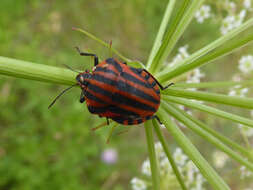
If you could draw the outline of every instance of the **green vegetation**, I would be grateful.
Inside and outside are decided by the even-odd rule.
[[[106,144],[106,140],[111,128],[114,124],[94,132],[90,129],[106,121],[88,113],[85,105],[79,103],[80,90],[77,88],[70,91],[56,103],[52,109],[48,110],[48,106],[55,96],[65,87],[56,84],[73,84],[74,73],[64,68],[63,63],[78,70],[91,69],[93,64],[92,59],[79,56],[74,47],[78,46],[87,51],[94,52],[102,59],[111,56],[111,51],[107,48],[77,32],[73,31],[72,27],[83,28],[94,34],[108,43],[112,40],[113,47],[131,60],[139,60],[144,63],[148,62],[150,71],[156,72],[159,80],[166,82],[170,79],[205,63],[214,60],[252,40],[252,34],[243,36],[239,41],[230,39],[253,24],[252,19],[226,36],[219,38],[217,22],[210,22],[200,25],[190,21],[202,1],[194,0],[191,5],[187,0],[180,5],[175,5],[179,11],[177,15],[169,14],[165,18],[158,36],[156,36],[167,2],[161,2],[154,0],[147,2],[141,0],[133,1],[69,1],[63,2],[59,0],[51,2],[2,0],[0,4],[0,56],[9,57],[27,61],[22,63],[25,78],[55,83],[53,84],[1,76],[0,87],[0,103],[1,107],[0,116],[0,189],[111,189],[115,190],[130,189],[130,178],[140,175],[139,169],[143,158],[149,153],[151,166],[153,187],[159,189],[159,174],[154,145],[152,125],[154,126],[160,140],[165,148],[166,155],[173,161],[168,149],[180,145],[186,154],[192,159],[208,182],[216,189],[228,189],[226,183],[230,185],[239,175],[231,175],[229,179],[223,180],[212,167],[211,156],[214,151],[219,148],[228,154],[235,160],[252,170],[252,162],[246,160],[229,148],[229,145],[250,159],[252,155],[248,150],[228,139],[224,136],[236,139],[241,144],[245,141],[230,121],[216,120],[211,116],[198,112],[194,112],[203,122],[193,118],[176,107],[175,104],[183,104],[193,108],[243,124],[248,122],[252,127],[252,121],[240,115],[249,114],[241,110],[239,115],[235,115],[236,107],[226,112],[227,107],[220,105],[217,109],[210,106],[197,103],[191,104],[190,98],[194,98],[200,100],[243,108],[252,108],[252,99],[233,97],[228,98],[213,92],[197,92],[179,89],[180,83],[174,89],[170,89],[163,93],[163,102],[158,114],[165,125],[171,136],[162,136],[161,129],[150,121],[141,127],[129,127],[130,131],[121,135],[115,135],[125,130],[122,126],[115,129],[110,144]],[[205,81],[229,81],[237,68],[237,61],[242,54],[247,54],[253,49],[251,45],[236,52],[233,59],[227,57],[219,59],[220,65],[214,64],[202,67],[206,74]],[[177,65],[158,73],[169,53],[176,54],[177,47],[189,44],[191,56],[184,60],[190,64]],[[107,164],[101,160],[101,155],[104,150],[113,146],[118,152],[118,162],[114,164]],[[168,113],[204,138],[198,138],[188,130],[180,130],[169,117]],[[16,76],[20,70],[11,69],[7,63],[0,73]],[[29,62],[45,64],[41,68],[44,73],[39,73],[35,66],[32,71],[25,68],[29,68]],[[164,32],[167,20],[171,15],[172,21],[172,26],[177,26],[178,30],[171,28]],[[165,43],[159,48],[157,40],[149,56],[150,51],[155,38],[159,40],[163,34]],[[237,171],[235,167],[236,163],[231,162],[230,166],[219,172],[220,176],[228,170]],[[173,169],[181,185],[186,189],[174,162]],[[10,60],[0,57],[0,64],[13,62],[18,65],[20,61]],[[167,10],[173,10],[175,1],[172,1]],[[51,68],[56,73],[55,78],[50,77]],[[211,142],[217,147],[210,147],[205,141]],[[220,84],[229,86],[235,83],[225,82]],[[185,29],[187,30],[183,38],[179,38]],[[238,180],[236,185],[239,189],[242,184]],[[228,89],[222,89],[221,92],[228,93]],[[177,143],[170,140],[172,135]],[[206,48],[198,49],[210,43]],[[216,129],[224,135],[217,134]],[[249,81],[246,85],[253,84]],[[164,138],[168,139],[167,145]],[[226,69],[225,75],[222,70]],[[221,108],[225,111],[217,110]]]

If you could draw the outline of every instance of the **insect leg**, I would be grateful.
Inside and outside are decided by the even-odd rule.
[[[174,85],[174,83],[170,83],[170,84],[164,87],[160,84],[154,76],[145,69],[142,70],[145,71],[149,76],[153,78],[160,88],[161,90],[165,90],[166,89],[170,86]]]
[[[80,101],[79,99],[80,103],[83,103],[85,100],[84,92],[82,90],[81,92],[80,97]]]
[[[163,124],[160,119],[157,115],[154,115],[150,118],[152,119],[156,119],[159,123],[160,124],[162,125]]]
[[[98,65],[99,61],[97,55],[96,54],[81,52],[82,51],[78,48],[80,47],[75,47],[80,55],[83,56],[93,56],[94,58],[94,66]]]
[[[107,125],[111,124],[109,122],[109,118],[107,116],[106,119]]]

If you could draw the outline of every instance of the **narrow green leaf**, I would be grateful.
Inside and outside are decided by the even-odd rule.
[[[199,169],[202,174],[212,186],[214,189],[219,190],[228,190],[230,189],[227,185],[222,179],[209,164],[202,156],[199,152],[191,142],[178,127],[172,122],[168,116],[169,111],[167,106],[168,105],[163,102],[162,101],[161,107],[162,107],[157,113],[157,114],[168,130],[173,136],[182,149]]]
[[[0,56],[0,74],[5,75],[21,78],[46,82],[59,84],[68,85],[72,85],[76,83],[75,78],[78,74],[68,69],[60,68],[51,66],[24,61]]]
[[[248,80],[244,81],[240,81],[236,82],[232,81],[225,81],[209,82],[193,83],[187,83],[185,82],[177,83],[172,87],[187,88],[217,88],[232,87],[238,85],[242,86],[240,87],[252,86],[253,84],[253,80]]]
[[[231,147],[235,150],[239,152],[245,156],[250,160],[253,161],[253,153],[248,150],[245,148],[241,146],[235,142],[224,136],[220,134],[211,128],[209,127],[205,124],[197,119],[193,117],[187,117],[190,119],[200,127],[204,130],[212,135],[218,139],[225,144]],[[187,114],[186,116],[188,116]]]
[[[186,99],[182,98],[179,98],[171,96],[163,96],[163,100],[168,101],[166,102],[171,102],[179,104],[184,105],[191,108],[197,109],[201,111],[206,112],[213,115],[226,119],[249,126],[249,127],[253,127],[253,120],[247,118],[234,114],[223,111],[209,106]]]
[[[253,109],[253,98],[249,98],[234,96],[223,95],[215,93],[202,92],[198,91],[185,90],[179,89],[171,88],[161,92],[166,95],[173,96],[181,97],[189,99],[194,99],[206,101],[215,103],[222,104],[244,108]]]
[[[132,61],[124,56],[118,51],[115,48],[111,47],[111,45],[110,44],[105,42],[94,35],[83,29],[77,28],[72,27],[74,28],[72,29],[78,31],[97,42],[106,47],[110,49],[111,49],[111,51],[121,58],[123,60],[127,62],[132,62]]]
[[[170,19],[172,12],[173,11],[176,0],[170,0],[167,5],[167,7],[164,14],[160,27],[158,32],[153,46],[148,59],[147,65],[147,69],[149,70],[151,66],[151,64],[155,55],[161,44],[163,37],[164,33],[165,33],[168,22]]]
[[[150,164],[151,165],[152,181],[153,189],[155,190],[159,190],[160,188],[160,180],[159,173],[157,161],[154,145],[154,143],[153,128],[151,120],[144,123],[145,128],[146,136],[148,148]]]
[[[175,106],[167,104],[168,110],[169,110],[169,114],[176,118],[177,120],[182,122],[183,123],[189,128],[204,139],[208,141],[227,154],[232,158],[237,161],[241,164],[245,166],[250,170],[253,171],[253,164],[252,164],[242,157],[235,152],[227,146],[224,144],[218,139],[204,130],[190,119],[192,116],[190,116],[186,113]]]
[[[181,186],[181,187],[183,190],[187,190],[186,185],[185,185],[183,180],[178,169],[176,164],[169,150],[169,148],[160,129],[160,127],[157,122],[158,121],[154,120],[152,122],[158,138],[159,138],[160,141],[163,147],[165,153],[170,163],[175,174],[178,181]]]
[[[151,66],[150,71],[154,72],[154,73],[160,68],[167,58],[171,52],[173,48],[187,27],[191,21],[194,16],[196,11],[199,9],[204,0],[191,0],[193,1],[188,0],[184,0],[184,1],[178,12],[174,21],[170,27],[164,38],[163,43],[159,49],[155,57]]]
[[[229,32],[228,34],[221,37],[203,48],[194,53],[190,56],[182,61],[182,62],[171,67],[168,67],[161,72],[156,75],[157,79],[162,83],[193,69],[223,56],[228,54],[237,49],[253,41],[253,33],[251,33],[246,36],[242,36],[238,37],[239,34],[253,25],[253,17],[246,22],[237,28]]]

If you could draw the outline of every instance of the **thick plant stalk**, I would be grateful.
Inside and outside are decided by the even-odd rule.
[[[148,148],[150,164],[151,168],[152,178],[152,185],[154,190],[159,190],[160,188],[160,184],[159,173],[157,161],[156,155],[155,151],[154,142],[153,130],[151,121],[147,121],[144,126],[145,126],[146,136]]]
[[[181,97],[189,99],[193,99],[205,101],[214,103],[228,105],[242,108],[253,109],[253,98],[248,98],[236,96],[230,96],[221,94],[205,92],[195,91],[188,90],[184,90],[172,88],[171,88],[164,91],[161,93],[171,96]]]
[[[163,37],[166,30],[167,25],[171,17],[172,12],[176,2],[176,0],[170,0],[165,11],[165,13],[162,21],[158,32],[153,46],[148,59],[147,68],[148,69],[150,68],[154,57],[158,50],[162,42]]]
[[[171,121],[170,117],[168,117],[168,109],[169,109],[167,104],[163,102],[161,106],[163,107],[159,109],[159,110],[157,114],[167,129],[173,136],[173,137],[188,156],[194,163],[199,169],[202,174],[212,186],[214,188],[212,189],[223,190],[227,190],[231,189],[228,186],[222,179],[209,164],[202,156],[199,152],[191,142],[178,127],[178,126]]]
[[[46,82],[59,84],[66,85],[72,85],[76,83],[75,80],[77,73],[74,72],[68,69],[50,66],[47,65],[34,63],[26,61],[23,61],[15,59],[3,57],[0,56],[0,74],[16,77],[21,78]]]
[[[170,163],[175,174],[180,185],[182,189],[183,190],[187,190],[187,188],[185,184],[184,185],[184,181],[180,173],[176,163],[174,160],[174,159],[169,150],[169,148],[166,142],[159,125],[158,124],[156,120],[153,120],[152,122],[156,133],[158,138],[162,145],[165,153]]]

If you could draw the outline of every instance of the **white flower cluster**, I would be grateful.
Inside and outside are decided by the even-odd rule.
[[[251,127],[245,126],[247,125],[238,124],[239,127],[242,133],[246,135],[248,137],[253,137],[253,128]]]
[[[218,168],[223,168],[229,158],[224,152],[219,151],[215,151],[212,156],[213,158],[214,165]]]
[[[171,67],[177,64],[178,63],[182,62],[185,58],[189,57],[189,54],[187,50],[188,49],[188,45],[187,45],[180,47],[178,50],[178,54],[173,58],[172,62],[169,63],[169,67],[170,65]]]
[[[241,25],[246,15],[246,10],[242,10],[238,15],[229,15],[223,19],[225,20],[222,21],[222,25],[220,29],[222,34],[223,35],[224,35],[233,29],[236,28]]]
[[[247,88],[243,88],[239,85],[235,85],[237,86],[232,87],[229,92],[228,95],[231,96],[236,96],[245,97],[245,96],[247,93],[249,89]]]
[[[189,74],[191,75],[188,75],[187,79],[187,83],[200,83],[200,79],[204,77],[205,75],[205,74],[201,72],[199,68],[195,69]]]
[[[234,1],[228,0],[224,0],[220,2],[218,7],[213,9],[215,12],[216,8],[220,12],[217,14],[221,15],[222,20],[219,19],[218,15],[216,20],[217,20],[221,21],[221,25],[220,30],[222,35],[224,35],[230,31],[236,28],[242,24],[245,18],[248,11],[252,11],[253,10],[252,5],[252,0],[245,0],[241,3],[236,4]],[[211,7],[208,5],[202,5],[198,11],[196,11],[195,16],[197,22],[199,23],[203,23],[204,21],[212,16],[215,16],[215,14],[211,14]],[[221,12],[225,12],[226,16],[222,19],[223,15],[219,14]]]
[[[147,186],[145,182],[145,181],[142,180],[136,177],[131,180],[132,188],[134,190],[146,190]]]
[[[189,46],[187,45],[185,45],[183,46],[178,49],[178,53],[173,59],[171,63],[168,64],[171,66],[173,66],[181,62],[186,58],[190,56],[189,55],[188,50],[187,50]],[[205,74],[204,75],[198,67],[196,70],[195,68],[192,72],[191,71],[187,77],[187,81],[185,82],[190,83],[199,83],[201,78],[202,78],[206,75]],[[192,88],[191,90],[196,90]]]
[[[202,190],[206,189],[203,186],[203,185],[205,181],[198,169],[188,158],[182,151],[180,148],[176,148],[176,149],[173,154],[173,157],[182,176],[185,183],[188,187],[189,190]],[[159,167],[161,183],[161,189],[170,189],[177,190],[182,189],[177,181],[176,177],[168,160],[164,151],[163,150],[162,146],[159,142],[155,144],[156,155],[159,162]],[[151,185],[150,182],[149,178],[151,177],[151,169],[149,159],[147,159],[143,162],[142,167],[142,173],[145,177],[144,179],[134,178],[131,181],[132,189],[135,190],[145,190]]]
[[[253,56],[251,55],[245,55],[244,57],[243,55],[239,61],[239,65],[238,67],[242,73],[247,74],[251,73],[252,71],[253,73]]]
[[[247,178],[253,176],[253,172],[252,172],[248,170],[247,170],[245,166],[242,166],[241,168],[240,166],[241,176],[242,179]]]
[[[250,11],[252,11],[252,6],[251,8],[252,2],[251,1],[253,0],[244,0],[243,4],[244,8]]]
[[[203,23],[205,19],[206,19],[210,18],[211,14],[211,7],[208,5],[202,5],[200,9],[197,11],[196,10],[195,17],[198,23]]]

